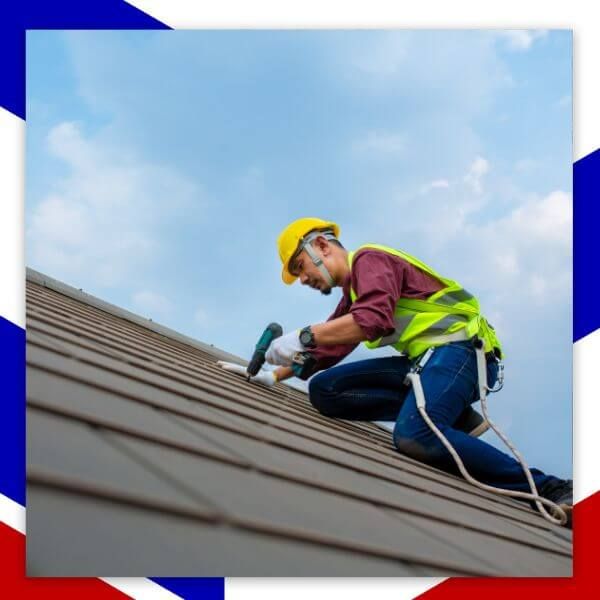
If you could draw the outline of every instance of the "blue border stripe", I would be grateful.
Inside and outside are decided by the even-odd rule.
[[[574,163],[573,189],[574,193],[573,256],[574,297],[573,302],[573,334],[575,342],[600,328],[600,312],[595,304],[600,296],[600,284],[597,265],[594,259],[598,241],[598,225],[600,221],[600,148],[594,152]]]
[[[150,579],[168,590],[186,600],[223,600],[225,595],[223,578],[168,578],[158,577]]]
[[[25,119],[25,33],[27,29],[170,29],[167,25],[122,0],[29,0],[25,2],[21,1],[3,2],[1,17],[2,25],[0,33],[0,55],[4,59],[0,66],[0,105],[19,117]]]
[[[2,457],[2,467],[0,471],[0,493],[25,506],[25,331],[4,318],[0,316],[0,399],[2,410],[0,417],[0,457]]]

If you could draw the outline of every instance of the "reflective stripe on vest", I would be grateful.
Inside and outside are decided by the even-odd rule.
[[[450,340],[469,339],[476,335],[483,339],[486,352],[496,348],[500,349],[500,345],[492,329],[481,315],[478,300],[455,281],[442,277],[431,268],[417,259],[401,251],[381,245],[367,244],[348,254],[349,266],[351,270],[355,253],[362,249],[373,249],[400,257],[441,282],[445,286],[425,300],[400,298],[397,303],[394,316],[395,330],[390,334],[376,340],[364,343],[370,348],[386,345],[392,345],[398,350],[407,354],[412,358],[419,355],[429,347],[444,344]],[[351,288],[350,293],[352,303],[356,300],[356,292]]]
[[[458,302],[466,302],[474,298],[467,290],[463,289],[445,293],[441,296],[435,299],[435,303],[451,306]]]
[[[394,332],[382,338],[378,345],[379,346],[395,344],[401,340],[404,334],[409,328],[416,315],[404,314],[394,316],[395,325],[396,325]],[[467,324],[468,318],[462,315],[450,314],[440,318],[428,327],[423,333],[429,337],[446,334],[449,328],[456,323],[460,323]]]

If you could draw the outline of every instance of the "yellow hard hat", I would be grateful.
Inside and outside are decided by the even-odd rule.
[[[282,271],[282,279],[288,285],[293,283],[298,278],[291,274],[288,269],[291,258],[295,255],[302,240],[310,231],[315,230],[327,229],[332,230],[336,238],[339,237],[339,226],[335,223],[317,218],[301,218],[287,225],[279,235],[277,243],[279,254],[283,266]]]

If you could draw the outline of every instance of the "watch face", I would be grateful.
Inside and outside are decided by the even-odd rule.
[[[303,330],[300,335],[300,341],[303,345],[307,347],[314,346],[314,342],[312,332],[309,330]]]

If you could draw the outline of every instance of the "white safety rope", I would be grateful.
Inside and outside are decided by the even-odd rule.
[[[529,468],[522,456],[515,447],[493,422],[489,418],[487,407],[487,393],[492,390],[487,385],[487,370],[486,359],[483,347],[475,347],[477,362],[479,392],[483,415],[492,429],[510,450],[522,467],[532,493],[510,490],[496,487],[485,484],[477,480],[468,473],[461,458],[445,436],[433,422],[426,411],[426,402],[421,380],[420,374],[435,348],[430,347],[417,364],[415,369],[407,374],[406,379],[412,384],[416,399],[416,405],[423,419],[452,456],[462,476],[469,482],[479,488],[502,495],[533,501],[543,517],[554,524],[563,525],[567,522],[567,516],[565,512],[560,506],[548,499],[539,496],[537,489]],[[549,506],[557,517],[549,513],[543,505]]]

